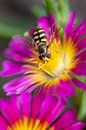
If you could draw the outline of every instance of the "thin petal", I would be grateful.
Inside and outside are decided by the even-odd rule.
[[[54,16],[51,12],[49,15],[49,22],[50,26],[56,25],[56,21]]]
[[[86,53],[86,44],[83,49],[80,49],[79,47],[79,52],[77,53],[76,58],[78,58],[80,62],[82,62],[86,61],[86,55],[85,57]]]
[[[86,20],[85,20],[81,22],[76,29],[74,35],[73,35],[75,43],[76,42],[80,40],[83,41],[80,39],[83,39],[83,37],[86,33]]]
[[[29,29],[29,32],[30,36],[34,37],[33,36],[34,31],[35,33],[35,29]]]
[[[24,69],[22,66],[22,64],[11,61],[4,61],[3,64],[3,69],[0,73],[0,76],[4,76],[5,77],[14,75],[24,73],[25,70]]]
[[[32,98],[31,94],[30,94],[26,92],[22,94],[18,97],[18,101],[21,105],[21,109],[22,115],[27,116],[29,120],[30,116],[31,110],[31,106]]]
[[[0,130],[7,130],[8,125],[6,121],[7,120],[3,120],[5,119],[0,115]]]
[[[73,72],[74,73],[80,75],[86,75],[86,63],[81,63],[79,64],[78,64],[76,68],[72,70]]]
[[[60,98],[60,99],[57,98],[53,96],[52,98],[50,95],[48,95],[46,96],[45,97],[42,103],[40,108],[40,112],[39,119],[42,121],[46,121],[50,124],[60,115],[66,105],[66,101],[65,100]]]
[[[76,122],[77,120],[77,118],[75,112],[72,110],[67,111],[62,117],[61,115],[61,118],[57,121],[56,126],[56,127],[58,130],[63,129],[65,130],[65,126],[66,127]]]
[[[67,130],[83,130],[83,129],[85,125],[84,123],[78,122],[76,123],[75,123],[71,125],[64,129]]]
[[[31,118],[33,118],[34,119],[39,117],[39,114],[41,114],[40,111],[39,107],[40,108],[41,108],[42,103],[45,98],[45,95],[34,95],[32,101],[33,102],[31,108]],[[34,108],[35,108],[35,109],[34,110]]]
[[[48,120],[49,113],[51,113],[56,104],[56,99],[51,97],[51,95],[50,97],[49,95],[45,97],[45,99],[42,104],[40,110],[40,117],[39,115],[40,120],[46,120],[44,119]],[[53,106],[49,107],[51,103],[52,101],[52,105]]]
[[[26,58],[31,58],[29,57],[33,56],[33,51],[32,53],[31,48],[29,44],[30,44],[28,40],[22,36],[15,36],[17,37],[12,37],[14,38],[10,41],[9,46],[8,50],[7,48],[6,51],[4,53],[5,56],[12,59],[12,58],[16,60],[17,60],[17,57],[19,61]]]
[[[86,91],[86,84],[80,81],[81,80],[73,79],[73,83],[78,87],[81,88],[81,89]]]
[[[38,21],[38,25],[37,23],[38,27],[39,27],[43,28],[45,31],[48,37],[48,34],[50,26],[48,18],[45,16],[44,16],[40,17],[40,19]]]
[[[58,99],[58,103],[56,105],[53,109],[53,112],[48,116],[48,120],[50,124],[59,116],[64,109],[66,105],[66,101],[63,99]]]
[[[6,57],[15,61],[20,62],[24,61],[25,57],[23,55],[19,54],[8,48],[4,51],[5,58]]]
[[[47,34],[47,38],[49,38],[50,38],[53,32],[53,31],[57,33],[56,34],[58,33],[56,31],[58,30],[54,27],[56,26],[56,22],[53,14],[51,12],[48,17],[44,16],[40,17],[40,19],[38,21],[37,25],[45,30],[46,34]],[[56,30],[55,31],[55,29],[56,29]],[[51,39],[49,39],[49,40],[50,40]]]
[[[4,91],[8,94],[6,95],[19,94],[20,94],[26,90],[28,88],[34,83],[33,79],[27,76],[22,76],[24,77],[20,77],[16,79],[12,80],[4,85],[3,87]]]
[[[1,112],[4,117],[10,125],[13,123],[17,122],[15,121],[21,118],[20,114],[20,110],[19,105],[17,101],[16,97],[12,97],[9,101],[7,100],[1,100],[0,102],[0,106]],[[9,107],[9,103],[10,105],[12,107]]]
[[[57,95],[59,96],[66,97],[66,98],[70,96],[75,93],[75,90],[72,84],[70,83],[72,82],[66,81],[60,81],[60,83],[57,90]]]
[[[76,16],[75,12],[71,12],[70,15],[69,19],[67,25],[66,23],[65,31],[67,38],[70,37],[72,37],[73,33],[74,33],[75,27],[74,25]]]

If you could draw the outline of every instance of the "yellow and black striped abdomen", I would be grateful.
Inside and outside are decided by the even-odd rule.
[[[39,29],[36,29],[33,35],[34,42],[39,45],[40,44],[45,43],[45,45],[47,40],[45,31],[41,28],[37,28]]]

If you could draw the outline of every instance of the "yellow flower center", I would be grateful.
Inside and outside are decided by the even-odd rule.
[[[69,79],[71,78],[68,74],[69,71],[70,73],[71,69],[75,68],[78,62],[78,59],[75,59],[75,55],[76,57],[77,50],[72,40],[70,39],[67,41],[65,37],[64,38],[63,42],[62,44],[60,40],[58,41],[54,38],[50,44],[49,50],[51,55],[51,59],[47,62],[43,63],[44,62],[39,63],[39,69],[45,74],[42,74],[42,79],[43,77],[44,81],[47,74],[47,79],[49,79],[59,81],[59,79],[63,79],[65,80],[69,78]]]
[[[48,127],[48,123],[46,122],[40,123],[40,122],[37,118],[35,121],[31,119],[32,120],[28,120],[27,117],[24,117],[24,119],[16,122],[17,123],[13,123],[15,124],[11,126],[13,127],[8,127],[8,129],[6,130],[46,130]],[[53,126],[52,128],[48,129],[50,130],[54,130]]]

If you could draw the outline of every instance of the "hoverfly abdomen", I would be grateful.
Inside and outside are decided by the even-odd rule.
[[[49,60],[51,55],[50,56],[50,52],[48,52],[47,40],[46,33],[42,28],[37,28],[33,34],[34,45],[36,50],[37,50],[39,54],[39,58],[44,61],[48,61]]]
[[[34,42],[37,44],[41,44],[39,43],[44,42],[46,45],[47,40],[45,31],[43,29],[39,28],[37,29],[36,29],[33,35]]]

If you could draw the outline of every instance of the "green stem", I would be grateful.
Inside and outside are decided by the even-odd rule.
[[[78,119],[81,120],[85,118],[86,116],[86,92],[83,92],[82,99],[79,112],[78,115]]]
[[[56,20],[57,21],[58,16],[57,18],[58,13],[57,8],[57,4],[56,0],[45,0],[45,7],[47,14],[52,13],[50,12],[54,13]]]

